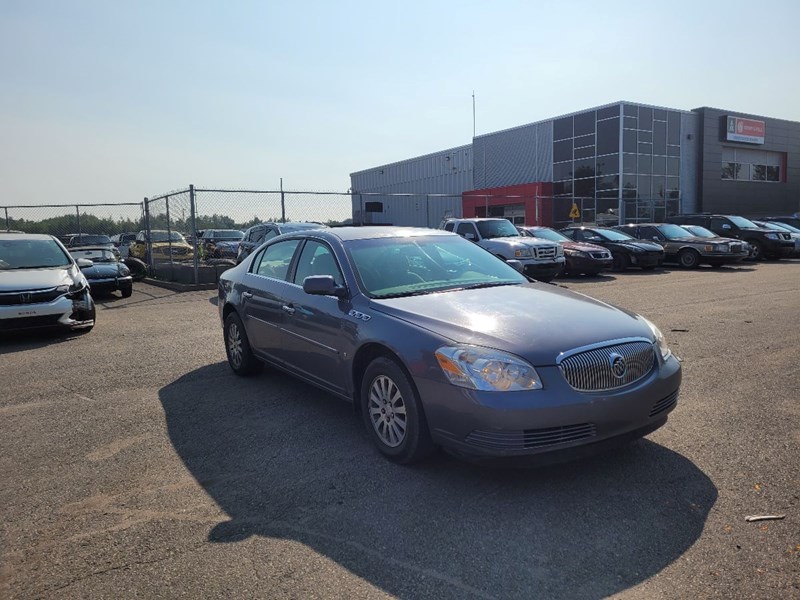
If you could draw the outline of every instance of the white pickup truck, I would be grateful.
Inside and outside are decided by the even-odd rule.
[[[555,278],[564,269],[565,263],[563,249],[560,244],[547,240],[522,236],[511,222],[503,218],[451,218],[443,221],[440,228],[457,233],[463,237],[474,242],[488,251],[505,260],[518,260],[523,266],[524,274],[544,282],[548,282]]]

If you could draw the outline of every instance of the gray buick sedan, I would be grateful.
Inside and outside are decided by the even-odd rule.
[[[652,432],[666,422],[668,413],[676,406],[682,370],[658,328],[644,317],[565,289],[531,281],[510,265],[456,234],[438,230],[386,227],[360,227],[310,230],[275,237],[220,277],[218,303],[229,365],[238,375],[250,375],[266,362],[354,404],[377,448],[392,461],[409,464],[426,456],[438,446],[465,457],[578,456]]]

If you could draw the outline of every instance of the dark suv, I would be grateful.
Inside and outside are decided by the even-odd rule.
[[[751,258],[758,260],[765,258],[779,258],[788,256],[794,251],[794,244],[789,233],[773,229],[762,228],[751,221],[740,216],[731,215],[703,214],[692,214],[669,217],[668,222],[680,225],[686,224],[702,226],[721,236],[734,238],[746,241],[752,246],[752,253]]]
[[[323,224],[314,222],[292,222],[282,223],[266,222],[251,227],[245,231],[243,239],[239,242],[237,254],[236,258],[237,264],[242,262],[252,251],[266,241],[272,238],[285,233],[314,229],[326,228],[328,226]]]

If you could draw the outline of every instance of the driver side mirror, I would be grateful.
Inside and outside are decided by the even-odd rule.
[[[726,230],[730,230],[732,225],[725,223],[723,224],[722,225],[722,229]]]
[[[464,236],[465,239],[472,241],[476,241],[477,237],[474,233],[465,233]]]
[[[657,242],[660,241],[660,240],[659,236],[652,236],[652,240]]]
[[[305,278],[303,282],[303,289],[306,294],[314,295],[335,296],[339,298],[344,298],[347,294],[347,288],[344,286],[338,286],[332,276],[328,275],[313,275]]]
[[[91,259],[80,258],[75,261],[77,265],[80,269],[92,267],[94,263]]]

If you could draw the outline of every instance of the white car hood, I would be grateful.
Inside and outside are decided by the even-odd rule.
[[[0,270],[0,292],[31,291],[35,290],[48,289],[61,285],[71,285],[81,277],[76,266],[47,268],[15,270]]]

